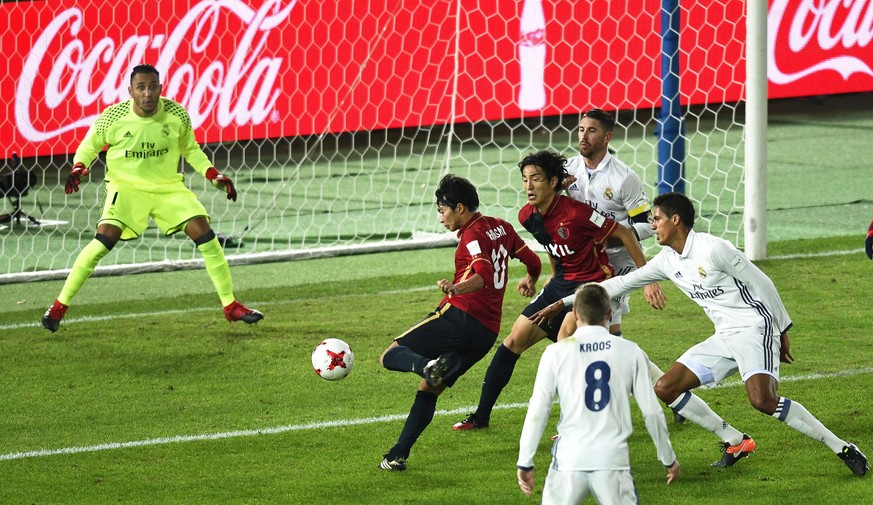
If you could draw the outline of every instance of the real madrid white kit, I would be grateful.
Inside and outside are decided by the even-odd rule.
[[[557,426],[559,434],[552,450],[553,460],[544,486],[543,503],[580,503],[590,491],[602,503],[620,503],[635,502],[635,490],[630,468],[628,440],[633,430],[629,397],[634,396],[643,414],[646,426],[657,448],[658,460],[667,467],[677,461],[670,441],[662,408],[651,386],[646,355],[635,343],[612,335],[602,326],[582,326],[570,337],[547,347],[542,356],[520,440],[518,466],[533,467],[533,458],[547,423],[555,395],[560,399],[560,420]]]

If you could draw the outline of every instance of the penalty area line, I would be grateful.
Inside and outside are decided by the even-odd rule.
[[[110,450],[202,441],[213,441],[225,439],[275,434],[298,431],[303,431],[374,424],[404,420],[409,415],[405,413],[373,417],[308,423],[206,434],[171,436],[134,441],[106,443],[88,446],[79,446],[56,449],[44,449],[0,454],[0,461],[5,461]],[[815,373],[781,378],[780,382],[796,382],[810,380],[828,379],[869,374],[873,373],[873,367],[821,374]],[[475,406],[469,406],[461,408],[448,410],[439,410],[434,414],[438,416],[458,415],[470,412]],[[529,404],[524,403],[497,404],[494,410],[506,410],[524,408]],[[707,389],[734,387],[742,385],[741,381],[727,381]]]

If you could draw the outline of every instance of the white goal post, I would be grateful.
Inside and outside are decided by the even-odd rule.
[[[4,169],[35,172],[37,181],[20,197],[20,208],[41,222],[1,221],[0,283],[64,277],[80,249],[92,238],[102,203],[102,161],[77,194],[62,193],[73,150],[101,109],[126,97],[128,73],[133,64],[148,60],[161,70],[164,94],[189,108],[197,136],[219,169],[234,179],[241,197],[230,204],[188,167],[182,167],[188,184],[203,200],[234,264],[451,244],[435,216],[433,194],[438,179],[448,171],[470,178],[479,187],[483,211],[515,222],[521,204],[517,163],[527,152],[547,148],[573,156],[579,112],[595,107],[615,111],[619,122],[611,147],[640,174],[654,198],[660,171],[657,154],[662,59],[658,4],[629,1],[526,0],[488,4],[453,0],[344,2],[329,0],[155,0],[153,18],[99,16],[108,0],[0,3],[11,26],[29,26],[27,36],[7,30],[2,39],[8,71],[0,89],[14,99],[2,124]],[[767,5],[758,1],[706,0],[682,4],[679,50],[683,131],[675,141],[686,144],[683,179],[700,215],[697,227],[730,239],[757,260],[766,256]],[[152,227],[139,240],[119,245],[101,264],[95,275],[198,267],[199,255],[186,237],[163,237]],[[109,22],[112,30],[87,30]],[[11,154],[22,157],[13,168]],[[736,71],[745,58],[746,72]]]

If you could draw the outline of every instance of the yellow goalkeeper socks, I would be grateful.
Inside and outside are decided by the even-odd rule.
[[[213,283],[223,306],[230,305],[235,299],[233,292],[233,284],[229,266],[217,237],[215,237],[204,243],[197,245],[203,256],[207,272]]]
[[[93,272],[100,260],[108,254],[109,250],[101,241],[96,238],[91,240],[79,254],[65,282],[61,292],[57,299],[64,305],[70,305],[70,302]]]

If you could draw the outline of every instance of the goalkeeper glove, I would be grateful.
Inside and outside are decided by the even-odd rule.
[[[215,167],[210,167],[205,174],[206,178],[212,182],[217,188],[221,188],[226,192],[228,200],[236,201],[237,195],[235,188],[230,178],[223,176]]]
[[[873,260],[873,222],[871,222],[865,244],[866,246],[866,252],[869,258]]]
[[[90,172],[86,166],[80,162],[75,163],[71,172],[67,179],[65,187],[65,193],[68,194],[79,191],[80,179],[82,175],[88,175]]]

